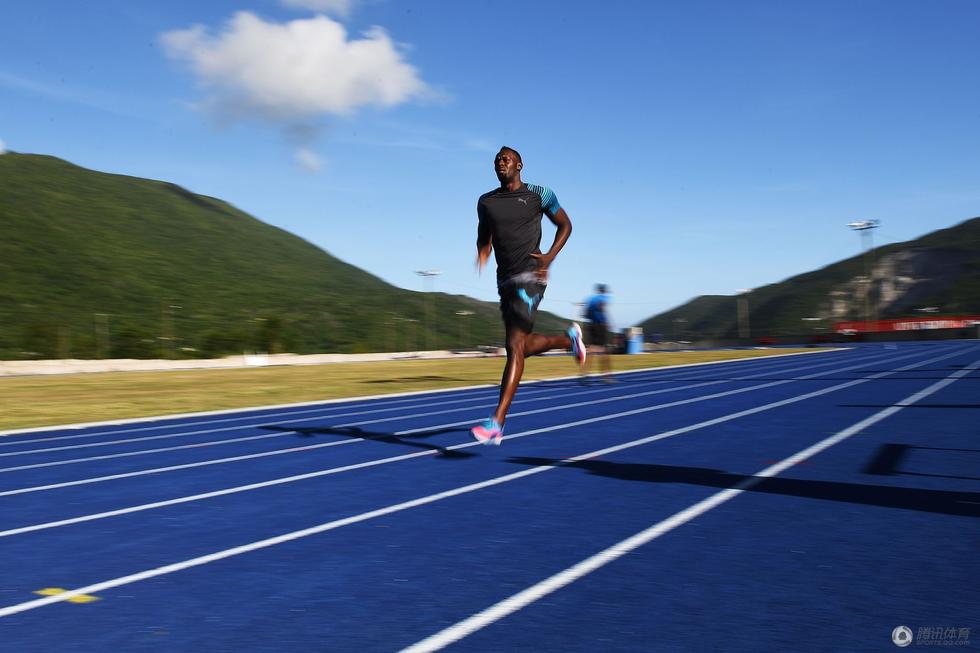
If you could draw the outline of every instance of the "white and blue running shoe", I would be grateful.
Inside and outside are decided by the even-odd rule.
[[[576,357],[580,367],[584,367],[586,360],[587,353],[582,334],[582,329],[578,323],[573,322],[566,332],[572,343],[571,354]]]

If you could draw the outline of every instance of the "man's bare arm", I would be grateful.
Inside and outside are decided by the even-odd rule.
[[[548,215],[549,220],[557,227],[557,230],[554,241],[548,252],[539,254],[530,255],[538,261],[538,269],[536,272],[540,281],[547,281],[549,267],[564,246],[572,231],[572,224],[569,217],[563,208],[559,208],[557,212],[553,215]]]
[[[481,272],[488,260],[492,249],[492,238],[489,230],[481,221],[478,226],[477,249],[477,264],[478,272]]]

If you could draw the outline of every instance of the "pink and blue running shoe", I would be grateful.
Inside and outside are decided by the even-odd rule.
[[[471,434],[476,440],[485,445],[492,444],[498,446],[501,444],[503,437],[503,426],[498,423],[492,416],[471,429]]]
[[[580,367],[584,367],[587,353],[582,334],[582,329],[578,323],[573,322],[566,332],[571,341],[572,345],[571,352],[576,358]]]

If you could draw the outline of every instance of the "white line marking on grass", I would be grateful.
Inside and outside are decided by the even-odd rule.
[[[486,389],[497,390],[497,385],[477,384],[471,386],[371,395],[304,402],[174,414],[122,419],[6,430],[0,431],[0,437],[68,429],[74,430],[104,426],[122,426],[157,421],[170,421],[190,418],[215,416],[266,410],[277,410],[294,408],[397,398],[421,395],[447,393]],[[741,359],[734,359],[638,369],[615,373],[620,375],[659,371],[690,367],[773,359],[795,356],[803,356],[847,350],[842,348],[826,348],[809,351],[779,354]],[[528,385],[573,379],[577,379],[578,375],[525,381],[522,385]],[[173,425],[166,424],[151,428],[165,428]]]
[[[339,407],[333,407],[259,415],[253,418],[241,417],[177,424],[173,423],[130,429],[6,442],[0,442],[0,447],[30,444],[42,442],[71,440],[109,435],[119,435],[166,428],[176,429],[189,426],[215,424],[227,422],[238,422],[232,426],[171,433],[83,444],[15,451],[7,453],[0,453],[0,457],[4,457],[124,444],[240,430],[267,425],[278,418],[285,418],[291,423],[323,419],[336,419],[423,406],[432,403],[431,399],[423,397],[413,397],[406,400],[392,403],[404,404],[410,401],[415,403],[411,406],[404,405],[351,412],[324,413]],[[455,409],[460,411],[474,408],[491,399],[495,401],[498,388],[492,387],[493,392],[482,396],[475,396],[449,400],[439,397],[435,403],[442,405],[469,402],[473,402],[474,406]],[[522,392],[521,397],[513,403],[518,404],[529,402],[528,396],[535,397],[529,401],[542,401],[537,395],[549,393],[550,388],[531,388]],[[613,392],[617,389],[608,387],[577,392],[580,395]],[[358,422],[343,425],[348,426],[373,423],[380,421],[405,419],[404,414],[380,420]],[[832,362],[809,366],[787,368],[779,372],[820,367],[837,363]],[[416,413],[407,417],[417,417],[439,413]],[[731,361],[717,361],[731,363],[761,359],[743,359]],[[106,459],[93,457],[80,460]],[[633,374],[632,370],[621,374]],[[314,413],[306,417],[294,417]],[[247,419],[256,421],[241,422]],[[652,368],[657,371],[662,368]],[[649,382],[659,381],[654,379]]]
[[[310,409],[250,416],[246,415],[230,418],[179,423],[175,422],[151,426],[113,431],[105,431],[83,434],[21,440],[10,438],[10,442],[0,442],[0,447],[6,447],[44,442],[73,440],[105,436],[120,435],[167,428],[174,429],[195,426],[235,422],[233,426],[168,434],[124,441],[128,442],[194,434],[213,433],[264,425],[282,418],[287,418],[291,422],[299,422],[317,419],[347,417],[399,410],[416,405],[425,405],[431,403],[432,399],[424,397],[415,397],[409,400],[386,402],[384,408],[337,413],[324,411],[343,410],[345,406],[330,406]],[[497,396],[498,387],[486,388],[493,391],[483,396],[476,395],[464,398],[447,400],[439,396],[438,401],[441,405],[457,403],[486,401]],[[549,391],[545,389],[530,390],[527,394],[540,394]],[[51,448],[37,450],[42,451],[58,450]],[[294,417],[312,413],[309,417]],[[115,444],[123,441],[114,441],[106,444]]]
[[[285,413],[278,415],[260,416],[264,418],[253,423],[237,424],[232,426],[191,431],[183,431],[172,433],[82,444],[77,444],[0,453],[0,457],[7,457],[88,448],[143,442],[230,431],[264,427],[277,420],[266,418],[277,417],[288,417],[296,413]],[[404,405],[399,407],[335,414],[318,414],[302,418],[284,420],[290,423],[294,423],[319,419],[337,419],[371,413],[404,409]],[[54,440],[58,441],[90,436],[88,435],[53,438],[5,443],[0,443],[0,446],[7,446]],[[484,402],[489,400],[492,395],[487,395],[487,398],[466,399],[442,402],[446,403],[457,403],[467,401]],[[118,432],[126,433],[160,427],[147,427],[147,429],[136,429]],[[184,425],[172,424],[166,428],[177,428]],[[107,432],[93,435],[114,435],[114,432]],[[232,419],[216,421],[238,421]],[[306,413],[320,411],[302,411]],[[214,443],[220,444],[221,440]],[[210,422],[200,422],[205,424]]]
[[[0,497],[50,490],[174,471],[225,463],[234,462],[332,446],[336,446],[365,441],[371,438],[356,437],[348,440],[224,458],[135,471],[9,490],[0,492]],[[778,381],[651,406],[561,425],[555,428],[562,428],[618,418],[743,393],[863,367],[868,361],[859,364],[786,380]],[[391,434],[396,437],[471,424],[470,420],[399,431]],[[520,412],[510,415],[515,416],[560,410],[591,402],[579,402],[530,411]],[[507,439],[533,433],[545,432],[553,429],[547,428],[504,437]],[[287,477],[270,481],[270,485],[299,479],[295,477]],[[891,361],[917,357],[917,353],[891,358]],[[411,457],[436,454],[436,450],[407,455]],[[961,349],[928,362],[959,355]],[[407,458],[397,455],[382,462],[393,462]],[[458,445],[443,448],[443,450],[454,450]],[[891,374],[900,370],[884,373]],[[463,446],[472,446],[472,442]],[[303,479],[309,476],[300,475]]]
[[[165,428],[175,429],[187,426],[213,424],[232,421],[237,423],[231,426],[170,433],[151,436],[144,436],[91,443],[39,448],[0,453],[0,457],[24,455],[143,442],[239,430],[267,425],[279,418],[287,418],[286,422],[293,423],[322,419],[336,419],[403,409],[423,407],[433,403],[429,398],[409,406],[398,406],[351,412],[324,413],[322,408],[254,416],[254,421],[241,423],[242,418],[231,418],[179,424],[169,424],[117,431],[6,442],[0,442],[0,447],[30,444],[40,442],[72,440],[107,435],[118,435]],[[475,408],[491,400],[495,401],[497,388],[493,388],[494,392],[481,396],[447,400],[440,396],[434,403],[440,405],[471,402],[473,406],[426,413],[416,413],[408,416],[398,415],[393,417],[352,423],[342,425],[348,426],[432,415]],[[528,402],[527,397],[548,393],[548,388],[527,390],[515,404]],[[578,394],[590,394],[602,392],[612,392],[616,388],[603,388],[585,391]],[[316,413],[306,417],[293,418],[307,413]],[[529,401],[540,401],[540,397]]]
[[[945,387],[980,366],[980,361],[976,361],[968,369],[960,370],[899,402],[767,468],[729,488],[721,491],[570,567],[493,605],[486,609],[404,649],[400,653],[425,653],[440,650],[578,580],[596,570],[727,502],[767,479],[777,475],[794,465],[816,455]],[[580,456],[563,461],[559,466],[586,459]]]
[[[371,395],[272,405],[161,415],[100,421],[5,430],[0,432],[0,437],[69,429],[74,430],[107,426],[127,426],[131,424],[143,424],[149,422],[165,421],[168,423],[147,427],[141,430],[174,427],[173,421],[192,418],[231,415],[269,410],[286,410],[294,408],[327,406],[340,403],[354,403],[373,400],[409,397],[421,395],[496,388],[496,386],[487,384],[479,384],[465,387],[414,391],[398,393]],[[205,424],[224,420],[205,420],[194,424]],[[87,437],[88,433],[81,436],[64,436],[67,437]],[[112,431],[100,434],[112,434]]]

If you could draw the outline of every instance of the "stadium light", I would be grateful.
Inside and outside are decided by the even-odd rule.
[[[873,261],[869,262],[870,258],[873,257],[873,242],[872,231],[880,225],[880,221],[876,219],[867,219],[869,220],[854,221],[847,224],[848,227],[860,234],[862,245],[864,252],[864,270],[867,281],[864,285],[865,325],[865,331],[869,328],[872,313],[871,309],[870,300],[871,289],[872,283]],[[877,306],[875,306],[875,319],[877,319]]]
[[[431,327],[432,323],[431,314],[431,296],[433,281],[434,277],[439,276],[442,272],[437,269],[430,269],[428,270],[416,270],[414,273],[424,278],[425,292],[425,333],[426,349],[430,351],[432,347],[431,338]]]
[[[409,351],[408,346],[411,344],[411,351],[418,351],[418,345],[416,337],[416,329],[415,325],[420,321],[412,318],[405,318],[398,316],[393,316],[391,319],[393,325],[398,322],[403,322],[406,324],[406,328],[402,343],[406,351]],[[411,338],[411,343],[408,342]]]
[[[847,224],[847,226],[855,230],[861,231],[873,229],[879,226],[880,221],[876,219],[871,219],[869,220],[858,221],[852,222]]]
[[[465,310],[460,310],[455,312],[456,315],[461,317],[460,323],[461,325],[462,345],[467,348],[469,339],[468,321],[466,318],[475,314],[475,311]]]

